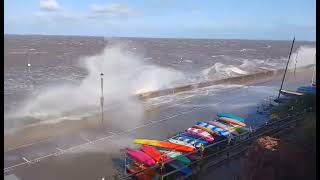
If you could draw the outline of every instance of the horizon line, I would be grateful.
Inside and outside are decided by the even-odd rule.
[[[75,35],[61,34],[36,34],[38,33],[32,34],[18,34],[4,33],[4,36],[8,35],[25,36],[62,36],[81,37],[93,37],[112,38],[139,38],[158,39],[181,39],[200,40],[238,40],[257,41],[293,41],[290,39],[264,39],[238,38],[201,38],[183,37],[152,37],[144,36],[146,37],[138,36],[112,36],[94,35],[79,35],[73,34]],[[297,40],[295,41],[302,42],[311,42],[316,43],[316,40]]]

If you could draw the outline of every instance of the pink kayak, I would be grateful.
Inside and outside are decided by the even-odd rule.
[[[209,142],[210,142],[214,141],[214,137],[209,133],[201,129],[195,128],[189,128],[185,131],[191,135],[195,136],[196,137],[202,138]]]
[[[156,162],[149,156],[145,153],[139,150],[131,149],[132,148],[127,148],[127,155],[132,158],[132,159],[136,161],[144,164],[148,166],[152,166],[156,164]]]

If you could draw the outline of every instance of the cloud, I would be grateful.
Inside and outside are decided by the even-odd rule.
[[[41,10],[50,11],[57,11],[61,9],[61,8],[57,1],[55,0],[40,0],[40,8]]]
[[[37,11],[33,13],[33,16],[36,18],[33,20],[37,21],[51,23],[58,23],[66,21],[71,22],[77,22],[83,18],[83,15],[71,11],[66,9],[62,8],[56,0],[40,0],[40,11]],[[53,12],[55,13],[50,13]]]
[[[87,17],[92,18],[96,18],[102,15],[102,16],[115,17],[130,17],[139,15],[139,13],[138,13],[129,7],[125,5],[117,4],[101,5],[93,4],[90,6],[90,10],[92,14]]]
[[[42,22],[51,23],[64,23],[62,22],[76,23],[81,22],[81,21],[83,18],[83,16],[79,14],[68,12],[64,12],[53,14],[48,13],[44,13],[40,11],[41,12],[37,12],[33,13],[33,14],[35,18],[34,20],[37,20]]]

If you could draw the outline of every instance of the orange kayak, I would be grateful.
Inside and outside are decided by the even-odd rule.
[[[160,147],[164,148],[178,151],[183,152],[191,152],[195,151],[195,148],[193,147],[182,145],[177,144],[165,141],[154,140],[144,139],[136,139],[135,138],[134,143],[139,144],[141,144],[153,146]]]
[[[246,124],[242,122],[235,120],[231,118],[223,117],[219,117],[219,119],[225,122],[238,125],[244,127],[246,126]]]

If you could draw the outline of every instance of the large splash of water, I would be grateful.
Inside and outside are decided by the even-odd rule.
[[[133,96],[134,94],[149,91],[170,87],[175,83],[184,79],[184,74],[175,70],[162,67],[147,63],[140,57],[131,53],[127,54],[123,45],[118,44],[106,48],[99,54],[92,56],[84,57],[79,60],[80,65],[87,70],[88,76],[78,85],[60,84],[43,89],[41,93],[35,97],[31,97],[21,105],[18,111],[7,115],[15,118],[30,117],[42,120],[46,120],[65,116],[67,114],[71,114],[75,115],[78,112],[82,114],[98,111],[100,104],[99,100],[101,95],[100,82],[100,73],[104,73],[104,97],[106,107],[114,106],[121,103],[126,109],[130,107],[131,111],[123,111],[133,117],[139,120],[143,113],[142,105]]]
[[[315,62],[316,48],[314,47],[304,46],[302,46],[298,48],[296,52],[292,53],[290,60],[290,62],[288,68],[292,69],[297,68],[305,67],[311,65],[315,64]]]
[[[249,61],[248,59],[243,59],[241,64],[237,66],[235,65],[228,65],[221,62],[217,62],[212,66],[202,71],[203,76],[206,80],[210,80],[219,79],[254,73],[265,70],[272,70],[285,68],[287,60],[284,56],[283,58],[270,60],[270,59],[265,60],[259,59],[254,59]],[[290,63],[288,67],[291,70],[298,69],[307,66],[309,66],[315,63],[315,58],[316,48],[308,46],[301,46],[292,54],[290,59]]]
[[[142,118],[143,112],[143,108],[139,101],[131,96],[137,93],[162,89],[174,86],[179,82],[186,82],[187,78],[183,73],[176,70],[158,66],[146,62],[143,57],[132,53],[127,53],[123,45],[116,44],[106,48],[100,53],[94,56],[84,57],[79,60],[79,64],[87,70],[88,74],[79,85],[61,84],[49,87],[43,90],[39,95],[31,97],[13,112],[6,115],[5,119],[15,118],[22,119],[34,118],[39,120],[58,119],[81,119],[82,117],[90,115],[99,111],[99,99],[101,95],[100,88],[100,73],[104,73],[104,88],[105,108],[113,107],[120,104],[125,111],[122,111],[137,122]],[[263,60],[243,60],[239,66],[231,65],[227,65],[222,62],[218,62],[208,69],[203,70],[203,75],[209,80],[249,74],[262,67],[280,68],[284,68],[286,63],[286,58],[271,61]],[[292,54],[289,68],[300,67],[307,66],[314,63],[315,48],[303,46]]]

